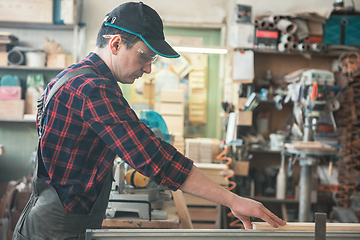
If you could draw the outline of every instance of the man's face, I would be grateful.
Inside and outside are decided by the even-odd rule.
[[[114,75],[117,81],[126,84],[131,84],[137,79],[141,77],[145,73],[151,73],[151,60],[156,54],[150,50],[146,44],[142,41],[136,42],[129,50],[126,46],[126,43],[122,40],[120,48],[117,54],[113,56],[112,67]]]

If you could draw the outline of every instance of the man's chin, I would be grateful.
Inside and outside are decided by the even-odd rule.
[[[120,83],[125,84],[133,84],[134,83],[136,79],[135,78],[133,79],[127,79],[124,81],[119,81]]]

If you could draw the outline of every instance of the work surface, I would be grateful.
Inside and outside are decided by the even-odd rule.
[[[237,230],[233,229],[113,229],[87,230],[86,236],[86,240],[97,240],[126,239],[145,239],[150,240],[169,239],[173,240],[190,239],[197,239],[216,240],[224,238],[229,239],[254,239],[283,240],[287,239],[296,240],[314,240],[315,234],[314,227],[315,229],[314,223],[289,223],[282,227],[275,229],[265,222],[256,222],[252,224],[254,229],[248,230],[241,229]],[[335,240],[360,240],[360,224],[350,223],[326,223],[326,239]]]
[[[103,221],[102,228],[105,229],[129,228],[146,229],[178,229],[180,224],[179,218],[177,214],[175,205],[173,201],[165,201],[162,210],[163,211],[167,212],[167,220],[154,220],[148,221],[147,219],[131,218],[124,218],[104,219]]]
[[[314,240],[314,231],[295,231],[273,230],[251,230],[217,229],[157,229],[116,229],[112,230],[87,230],[86,236],[85,240],[97,240],[126,239],[139,239],[156,240],[163,239],[180,240],[185,239],[189,240],[196,239],[217,240],[222,239],[251,239],[255,240],[259,239],[276,240]],[[328,240],[359,240],[360,235],[360,231],[327,231],[326,238]]]

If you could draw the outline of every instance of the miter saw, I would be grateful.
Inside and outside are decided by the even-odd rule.
[[[124,161],[117,157],[114,162],[114,178],[115,180],[112,185],[112,189],[110,193],[109,201],[106,213],[106,218],[115,218],[117,213],[121,216],[133,216],[134,214],[141,219],[167,219],[167,215],[166,212],[159,210],[162,208],[164,200],[170,200],[169,196],[160,192],[167,188],[155,185],[153,180],[142,175],[127,165]],[[140,112],[140,121],[144,122],[154,133],[156,137],[161,138],[161,139],[170,143],[170,136],[165,122],[161,115],[152,110],[144,110]]]

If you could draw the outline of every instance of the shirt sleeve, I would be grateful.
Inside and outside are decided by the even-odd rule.
[[[107,87],[95,87],[85,100],[82,112],[82,116],[84,120],[89,126],[110,148],[114,152],[123,160],[144,175],[154,178],[155,183],[168,187],[173,190],[178,189],[188,176],[192,167],[193,162],[175,149],[172,145],[156,137],[150,129],[142,122],[138,118],[122,95],[118,90]]]

